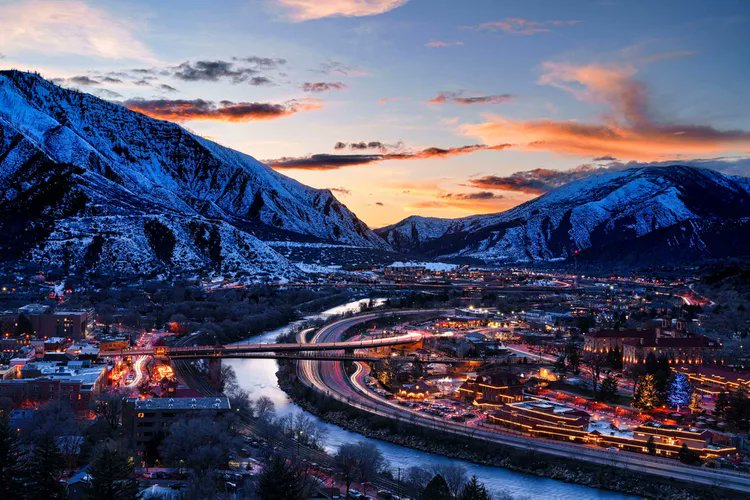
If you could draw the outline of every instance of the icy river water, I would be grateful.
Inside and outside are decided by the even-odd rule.
[[[625,499],[634,497],[512,471],[501,468],[479,465],[417,450],[366,437],[321,420],[313,415],[309,415],[327,429],[324,445],[328,451],[334,451],[342,443],[362,441],[372,442],[379,448],[394,471],[398,468],[404,471],[415,464],[429,469],[432,465],[449,462],[457,462],[465,466],[469,475],[476,475],[491,491],[507,494],[515,498],[564,499]],[[241,387],[248,391],[253,400],[263,395],[273,399],[278,416],[304,411],[292,401],[278,385],[276,375],[278,368],[277,361],[268,359],[225,360],[234,369]],[[349,311],[358,311],[361,303],[370,299],[364,299],[330,309],[308,319],[319,317],[323,318]],[[274,342],[279,335],[294,327],[294,323],[252,338],[252,342]]]

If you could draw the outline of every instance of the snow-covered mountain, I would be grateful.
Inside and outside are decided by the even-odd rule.
[[[276,172],[251,157],[196,136],[176,124],[153,119],[88,94],[63,89],[35,74],[13,71],[0,71],[0,255],[5,259],[23,256],[72,268],[86,267],[140,273],[166,266],[188,269],[242,270],[250,274],[281,275],[296,272],[287,260],[261,241],[262,239],[324,241],[381,249],[389,247],[327,190],[313,189]]]
[[[678,259],[691,259],[746,254],[750,252],[750,179],[725,175],[713,170],[680,166],[648,167],[608,172],[573,182],[505,212],[454,219],[427,218],[415,216],[376,231],[398,251],[432,257],[471,257],[490,263],[513,263],[546,262],[569,259],[577,249],[582,258],[609,261],[630,261],[634,264],[649,264]]]

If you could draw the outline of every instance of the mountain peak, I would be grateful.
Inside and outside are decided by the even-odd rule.
[[[34,205],[25,222],[32,227],[49,229],[30,232],[7,220],[2,223],[7,229],[16,228],[0,241],[0,249],[16,248],[10,234],[29,236],[21,248],[40,258],[61,253],[48,251],[53,245],[49,238],[71,238],[70,244],[89,249],[95,240],[106,249],[108,241],[121,250],[127,238],[146,238],[146,222],[156,217],[174,233],[179,231],[186,239],[184,249],[177,243],[177,250],[197,256],[206,255],[207,249],[195,249],[196,239],[211,238],[193,234],[190,228],[174,226],[176,220],[213,224],[214,244],[248,245],[259,246],[258,239],[315,240],[378,248],[388,246],[328,191],[310,188],[273,170],[248,155],[230,149],[193,134],[175,124],[154,119],[85,93],[64,89],[34,73],[8,70],[0,71],[0,207],[4,213],[24,212],[22,204]],[[160,261],[152,247],[142,259],[155,265]],[[105,220],[122,233],[105,236]],[[236,248],[214,248],[214,258],[223,252],[243,253]],[[81,252],[70,250],[66,253],[75,262]],[[56,196],[42,196],[52,186]],[[221,258],[224,265],[233,259]],[[190,262],[202,261],[198,256]]]

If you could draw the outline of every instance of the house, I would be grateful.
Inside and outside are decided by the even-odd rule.
[[[397,393],[401,397],[412,399],[423,399],[436,392],[436,389],[424,379],[421,379],[414,383],[403,384]]]
[[[467,379],[460,387],[456,393],[456,397],[461,400],[466,402],[470,402],[478,406],[487,407],[498,407],[506,403],[517,402],[523,400],[523,385],[519,378],[514,374],[505,370],[498,370],[485,374],[480,374],[475,377]]]

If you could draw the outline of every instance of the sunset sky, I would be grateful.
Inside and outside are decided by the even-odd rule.
[[[0,67],[39,71],[43,76],[162,119],[174,121],[203,136],[246,153],[311,186],[330,189],[372,228],[388,224],[413,214],[448,217],[502,211],[564,183],[604,168],[621,168],[629,162],[698,163],[736,174],[750,175],[750,1],[673,1],[601,0],[597,1],[403,0],[20,0],[0,0]]]

